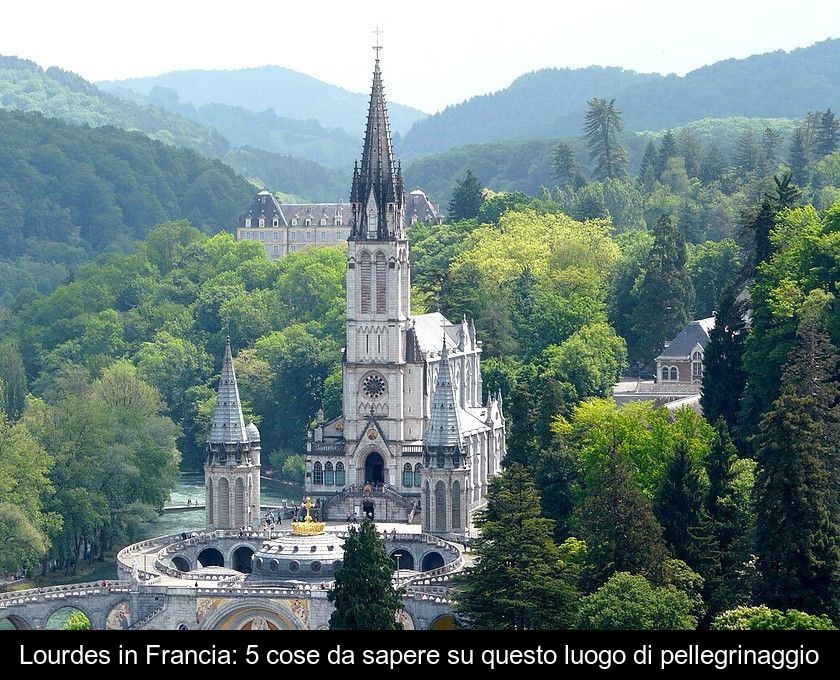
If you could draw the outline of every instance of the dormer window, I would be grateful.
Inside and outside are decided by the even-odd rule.
[[[298,225],[298,220],[297,218],[293,218],[291,223],[293,227]]]
[[[245,228],[250,228],[252,225],[252,221],[250,217],[249,218],[245,218]]]
[[[260,217],[259,222],[259,227],[264,228],[265,226],[265,221],[264,217]]]
[[[275,228],[279,226],[279,219],[275,217],[273,220],[272,225]]]

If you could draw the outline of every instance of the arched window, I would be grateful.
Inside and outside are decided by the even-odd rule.
[[[323,471],[322,466],[320,462],[315,462],[313,469],[313,483],[316,485],[322,485],[324,480],[323,477]]]
[[[435,530],[441,532],[447,531],[446,520],[447,515],[446,500],[446,488],[443,481],[437,481],[435,488],[435,501],[436,505],[435,512]]]
[[[668,381],[669,379],[669,371],[668,367],[663,366],[661,369],[661,380],[664,381]]]
[[[678,369],[675,367],[671,367],[670,370],[670,380],[673,381],[677,381],[679,380]]]
[[[697,380],[701,379],[703,375],[703,354],[699,351],[695,351],[692,356],[692,379]]]
[[[453,530],[458,530],[462,528],[461,515],[461,489],[460,484],[457,480],[452,483],[451,494],[451,525]]]
[[[226,527],[230,526],[230,507],[229,484],[228,480],[224,477],[219,480],[218,503],[218,513],[219,513],[217,525],[222,527]]]
[[[366,313],[371,312],[371,267],[372,269],[370,254],[367,252],[363,252],[360,257],[360,294],[361,312]]]
[[[345,479],[345,470],[343,462],[337,462],[335,468],[335,484],[338,486],[344,486],[346,482]]]
[[[387,271],[386,258],[384,253],[378,252],[376,258],[376,306],[377,312],[386,312],[386,279]]]
[[[324,484],[330,486],[334,485],[334,475],[333,466],[331,462],[327,462],[324,467]]]
[[[235,485],[234,497],[235,501],[235,515],[234,524],[239,526],[248,524],[246,513],[245,500],[244,480],[241,477],[236,480]]]
[[[405,463],[403,471],[403,486],[408,487],[413,486],[413,471],[412,467],[410,463]]]
[[[420,463],[416,463],[414,470],[414,487],[421,488],[422,475],[421,477],[422,466]]]

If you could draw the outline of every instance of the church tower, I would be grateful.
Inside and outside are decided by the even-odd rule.
[[[225,352],[214,413],[206,449],[207,453],[205,469],[206,525],[209,530],[220,529],[258,528],[260,523],[260,456],[261,452],[259,432],[254,422],[245,427],[233,362],[229,335],[226,340]]]
[[[389,123],[377,47],[361,163],[355,165],[351,189],[351,217],[346,276],[347,321],[343,392],[345,421],[344,437],[352,442],[366,434],[379,439],[381,444],[367,470],[348,470],[352,482],[398,484],[397,461],[386,442],[403,440],[404,385],[403,380],[406,351],[406,335],[410,312],[410,273],[408,247],[404,225],[404,195],[401,168],[394,162]]]
[[[423,441],[423,492],[421,504],[423,509],[422,527],[424,532],[440,534],[464,534],[469,522],[470,499],[469,495],[471,468],[478,461],[473,461],[469,455],[469,447],[463,435],[462,410],[458,403],[449,360],[449,352],[444,339],[440,362],[432,398],[431,413]]]

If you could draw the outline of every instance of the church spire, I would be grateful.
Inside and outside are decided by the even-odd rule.
[[[224,359],[219,383],[217,403],[214,410],[209,439],[209,444],[231,444],[244,443],[248,441],[233,363],[229,334],[226,339]]]
[[[380,65],[378,39],[377,35],[376,55],[361,163],[355,171],[351,190],[352,218],[350,240],[386,240],[404,238],[403,227],[403,192],[401,174],[394,162],[390,128]]]
[[[424,437],[424,444],[427,450],[434,449],[439,447],[458,448],[462,442],[462,429],[458,404],[456,398],[455,390],[448,358],[448,350],[445,337],[432,400],[430,419]]]

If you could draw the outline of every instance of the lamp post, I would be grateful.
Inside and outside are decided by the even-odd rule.
[[[399,586],[400,574],[400,561],[401,553],[398,552],[393,555],[396,561],[396,563],[397,581]]]

